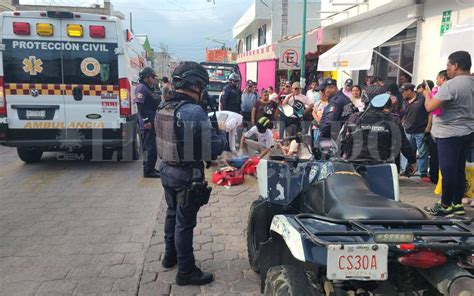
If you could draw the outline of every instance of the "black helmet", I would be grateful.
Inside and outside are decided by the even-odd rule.
[[[229,81],[238,81],[236,82],[240,81],[240,77],[235,73],[232,73],[228,78]]]
[[[149,76],[153,76],[156,77],[155,71],[150,67],[145,67],[140,71],[139,75],[139,79],[141,80],[144,79]]]
[[[190,61],[184,61],[179,64],[174,70],[172,75],[173,83],[175,89],[185,89],[190,87],[189,84],[192,85],[197,86],[200,90],[204,90],[209,83],[209,77],[208,73],[204,67],[198,63]]]
[[[271,123],[269,119],[266,117],[262,117],[260,118],[259,118],[256,124],[257,129],[260,133],[264,133],[268,128],[270,128]]]

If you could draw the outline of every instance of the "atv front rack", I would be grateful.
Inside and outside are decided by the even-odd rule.
[[[300,227],[315,244],[322,246],[326,246],[330,244],[335,244],[334,237],[363,237],[367,243],[378,243],[375,239],[376,235],[390,234],[397,233],[413,234],[414,239],[412,243],[417,249],[458,250],[466,250],[474,251],[474,230],[467,225],[472,221],[470,219],[458,220],[450,220],[446,219],[434,220],[348,220],[338,219],[312,214],[298,214],[293,217],[296,222]],[[328,225],[335,225],[340,226],[335,230],[328,230],[329,226],[321,231],[315,231],[311,224],[314,223],[320,223]],[[394,246],[401,243],[392,242],[386,244]],[[345,226],[345,230],[341,230],[341,226]]]

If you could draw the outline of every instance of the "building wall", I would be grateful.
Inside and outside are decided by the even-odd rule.
[[[230,48],[228,49],[206,49],[206,62],[223,63],[235,63],[236,61],[236,55]]]
[[[418,58],[415,57],[415,65],[417,65],[414,75],[414,82],[419,83],[424,79],[429,79],[434,81],[438,72],[445,69],[447,60],[440,57],[441,44],[442,38],[440,35],[440,30],[442,19],[442,13],[447,10],[451,10],[451,25],[454,26],[470,18],[474,17],[474,1],[463,1],[466,3],[472,3],[468,5],[461,5],[455,1],[445,1],[429,0],[424,4],[423,21],[419,29],[417,38],[418,44]]]
[[[11,11],[15,10],[15,8],[12,4],[11,6],[11,1],[7,0],[0,0],[0,11]]]
[[[292,35],[301,34],[303,30],[303,2],[290,2],[288,12],[288,29],[287,34]],[[307,2],[307,19],[313,19],[319,17],[319,13],[321,2]],[[320,25],[320,20],[307,20],[306,25],[307,30],[311,29],[316,28]]]
[[[269,85],[275,88],[276,74],[277,60],[269,60],[267,61],[259,61],[258,64],[257,82],[257,86],[259,93],[262,88],[263,88],[267,89]]]
[[[263,47],[267,45],[272,44],[270,41],[272,40],[272,25],[270,21],[266,21],[268,22],[262,22],[262,24],[259,28],[263,26],[264,25],[266,25],[266,31],[267,29],[266,36],[266,44],[262,45],[263,46],[258,46],[258,29],[246,31],[244,39],[243,38],[244,51],[249,51],[246,47],[246,40],[245,38],[250,34],[252,35],[251,50],[252,50]]]
[[[123,20],[126,18],[120,11],[114,11],[112,3],[108,0],[104,0],[103,7],[68,6],[55,6],[53,7],[55,11],[71,11],[79,13],[87,13],[107,15],[111,16],[115,16]],[[49,6],[45,5],[22,5],[18,4],[20,0],[15,0],[11,1],[0,1],[0,10],[2,2],[8,2],[15,6],[15,10],[22,11],[43,11],[49,9]]]
[[[376,15],[384,14],[407,6],[414,5],[418,0],[367,0],[366,2],[362,0],[321,0],[321,11],[330,11],[330,13],[321,13],[320,18],[329,18],[331,19],[321,20],[321,27],[338,27],[372,17]],[[338,3],[364,3],[359,5],[335,5]],[[342,13],[333,13],[340,11]]]
[[[261,21],[259,26],[249,26],[244,33],[242,41],[244,45],[244,51],[248,51],[245,45],[245,37],[251,34],[252,36],[252,40],[251,49],[253,50],[264,46],[258,46],[258,28],[265,23],[267,27],[266,41],[266,45],[274,44],[286,36],[291,35],[301,34],[303,27],[302,19],[303,13],[303,3],[288,0],[288,12],[286,28],[287,35],[282,36],[282,26],[286,26],[282,22],[282,15],[283,11],[282,7],[285,0],[281,0],[265,1],[269,7],[264,6],[260,1],[256,0],[256,19],[262,19],[269,18],[272,20],[266,21]],[[307,3],[307,19],[317,18],[321,3],[312,1]],[[318,27],[320,23],[319,20],[309,20],[307,23],[307,30]]]
[[[164,76],[170,77],[172,72],[171,57],[168,53],[162,52],[155,52],[154,55],[154,59],[153,63],[154,69],[158,77],[160,77],[160,78]]]

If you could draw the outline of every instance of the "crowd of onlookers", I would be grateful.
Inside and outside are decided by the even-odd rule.
[[[280,137],[291,135],[298,132],[306,133],[310,131],[309,125],[318,126],[322,137],[333,137],[328,122],[344,122],[351,114],[365,111],[371,99],[380,94],[389,93],[391,102],[390,112],[398,116],[411,146],[417,153],[417,167],[422,181],[437,183],[440,169],[443,177],[443,209],[450,206],[449,200],[457,202],[465,187],[464,169],[467,156],[470,151],[474,130],[474,78],[471,74],[471,56],[466,52],[456,52],[450,55],[446,69],[439,72],[435,78],[435,83],[430,80],[420,81],[418,85],[413,84],[409,75],[402,73],[398,83],[386,84],[381,77],[371,77],[362,85],[356,85],[352,79],[347,79],[342,88],[338,88],[335,80],[330,78],[314,80],[303,90],[299,82],[286,81],[276,90],[271,86],[265,89],[257,90],[257,83],[250,80],[246,81],[244,91],[239,91],[239,81],[232,81],[224,90],[220,100],[220,110],[226,110],[241,114],[244,127],[248,129],[242,138],[249,138],[255,135],[259,141],[272,135],[266,131],[274,129]],[[280,145],[284,153],[295,153],[294,145],[290,144],[286,146]],[[263,154],[267,154],[270,144],[266,143]],[[289,114],[285,114],[287,105],[293,107]],[[298,120],[303,122],[302,126],[297,124]]]

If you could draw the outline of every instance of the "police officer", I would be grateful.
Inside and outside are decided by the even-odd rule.
[[[141,128],[142,144],[144,153],[143,160],[143,176],[146,178],[160,178],[160,173],[155,168],[157,160],[156,140],[156,136],[154,122],[156,112],[159,102],[154,94],[154,88],[157,82],[156,79],[156,75],[154,71],[151,67],[144,67],[139,74],[139,83],[135,90],[135,102],[137,105],[140,128]]]
[[[328,105],[325,108],[319,124],[322,139],[323,138],[331,138],[336,139],[339,132],[342,126],[349,116],[357,112],[357,110],[350,99],[342,91],[338,90],[336,80],[327,77],[316,90],[323,91],[329,101]]]
[[[158,153],[162,160],[160,169],[167,205],[165,224],[165,254],[161,264],[166,268],[171,268],[178,263],[178,271],[175,282],[179,285],[203,285],[209,283],[213,280],[213,273],[201,271],[195,264],[195,259],[193,253],[193,229],[196,225],[196,217],[200,206],[206,204],[210,195],[210,188],[204,180],[204,161],[214,160],[222,153],[228,144],[225,133],[212,126],[207,113],[200,104],[203,92],[209,82],[208,73],[200,64],[186,61],[179,64],[173,72],[172,81],[175,91],[168,101],[162,103],[156,117]]]
[[[232,73],[228,79],[230,83],[223,88],[223,93],[220,100],[220,110],[227,111],[231,111],[240,114],[241,110],[241,102],[242,92],[239,87],[240,77],[236,73]]]
[[[391,105],[390,94],[382,94],[375,97],[366,112],[351,115],[347,121],[341,134],[342,138],[342,145],[343,157],[350,161],[363,162],[367,164],[373,164],[389,162],[394,162],[400,150],[408,160],[410,171],[416,172],[416,155],[407,139],[405,132],[397,115],[390,113]]]

